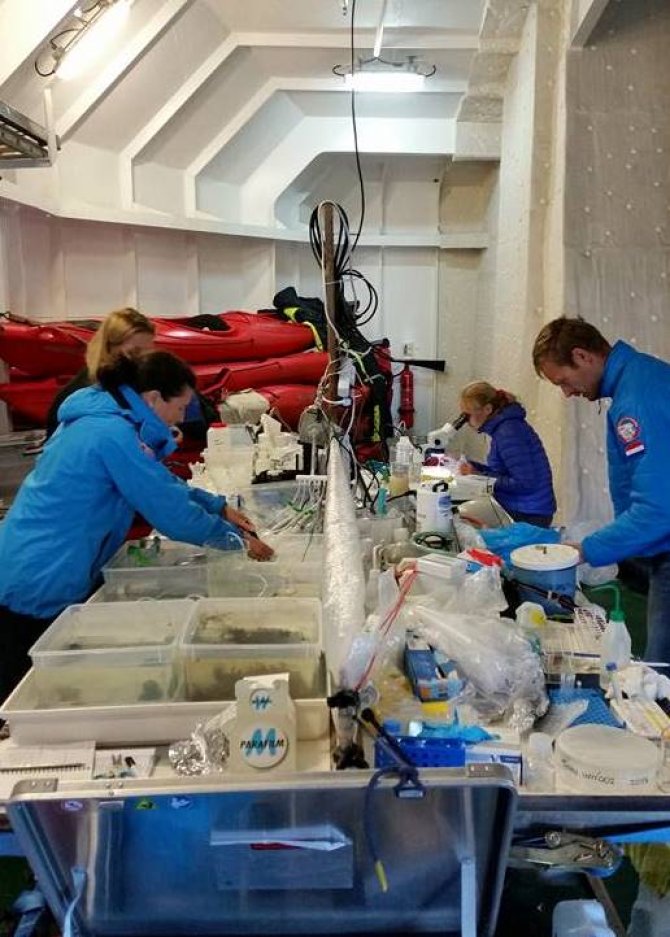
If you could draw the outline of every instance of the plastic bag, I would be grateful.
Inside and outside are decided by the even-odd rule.
[[[455,661],[458,670],[477,690],[476,706],[496,719],[524,710],[534,719],[544,714],[548,706],[541,660],[526,639],[510,624],[498,618],[440,611],[424,606],[416,606],[413,613],[424,638]]]
[[[472,548],[481,548],[486,546],[481,534],[472,525],[455,514],[453,518],[454,534],[454,538],[460,551]]]
[[[618,574],[618,564],[613,564],[602,567],[592,567],[587,563],[583,563],[578,566],[577,575],[580,582],[588,586],[597,586],[616,579]],[[581,543],[583,539],[603,526],[606,523],[592,519],[575,522],[564,529],[563,540],[572,543]]]
[[[367,617],[364,630],[353,637],[346,657],[342,665],[341,674],[343,685],[349,687],[357,687],[365,676],[366,683],[379,668],[395,658],[397,663],[401,661],[405,628],[400,615],[386,629],[383,625],[399,600],[400,595],[393,570],[387,570],[379,575],[377,584],[378,598],[375,611]]]

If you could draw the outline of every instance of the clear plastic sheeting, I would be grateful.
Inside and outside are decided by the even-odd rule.
[[[522,711],[527,713],[529,724],[522,728],[531,728],[534,719],[546,713],[548,704],[540,658],[531,645],[514,627],[512,623],[491,617],[450,613],[419,605],[413,609],[414,619],[420,626],[422,636],[432,645],[447,654],[456,663],[458,671],[475,687],[477,696],[472,705],[490,718],[518,715]]]
[[[355,636],[361,631],[365,620],[365,582],[358,529],[350,483],[342,457],[339,443],[334,439],[330,443],[324,529],[324,579],[323,602],[324,644],[329,668],[336,682],[340,682],[340,674],[344,660]]]

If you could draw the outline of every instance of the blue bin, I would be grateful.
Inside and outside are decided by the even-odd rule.
[[[522,601],[530,601],[542,605],[548,615],[567,614],[570,610],[531,589],[524,589],[524,585],[534,586],[546,592],[555,592],[573,599],[575,594],[577,566],[579,561],[579,553],[575,548],[565,544],[532,544],[512,550],[510,557],[512,574],[518,583]]]

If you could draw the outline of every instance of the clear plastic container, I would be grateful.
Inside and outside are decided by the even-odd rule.
[[[169,700],[177,690],[178,674],[176,667],[177,645],[194,604],[186,599],[173,601],[96,603],[71,606],[58,617],[29,651],[34,667],[40,707],[86,706]]]
[[[234,699],[235,682],[243,677],[288,671],[290,678],[290,691],[293,699],[325,696],[325,670],[321,648],[321,602],[315,599],[286,598],[228,599],[201,599],[195,604],[178,650],[183,664],[185,698],[191,700]]]
[[[274,549],[279,562],[291,562],[295,563],[312,562],[321,562],[323,555],[324,534],[262,533],[263,540]]]
[[[124,544],[103,569],[103,576],[105,583],[105,599],[113,601],[143,598],[168,599],[207,595],[207,573],[208,551],[203,547],[157,538],[143,541],[132,541]],[[231,564],[235,562],[236,553],[227,554],[217,551],[218,562],[224,562],[224,556]]]
[[[250,486],[241,490],[238,494],[239,503],[236,505],[256,522],[259,528],[266,529],[270,528],[295,497],[297,492],[297,483],[293,481],[283,481],[281,482],[271,482]]]
[[[542,732],[532,732],[528,737],[524,755],[523,772],[523,784],[527,790],[535,792],[552,792],[555,787],[555,773],[553,761],[553,745],[551,736]]]
[[[323,566],[320,561],[294,562],[279,560],[260,563],[245,556],[236,562],[231,562],[227,555],[210,551],[207,569],[207,596],[212,597],[253,597],[257,598],[286,597],[321,598],[322,592]]]

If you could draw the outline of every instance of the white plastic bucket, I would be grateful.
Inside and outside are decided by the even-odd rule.
[[[520,585],[519,590],[522,601],[531,601],[542,605],[548,614],[565,614],[568,610],[557,602],[536,592],[531,588],[525,589],[524,585],[537,587],[545,592],[554,592],[574,600],[576,585],[576,574],[580,555],[574,547],[564,544],[532,544],[513,550],[510,555],[514,576]]]

